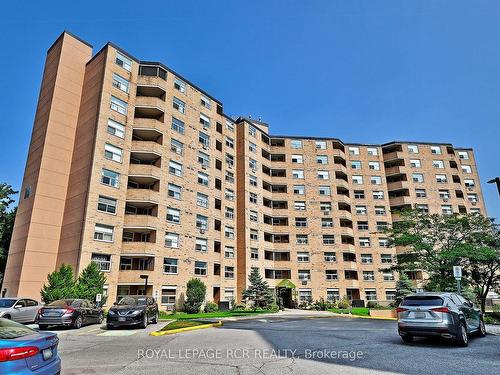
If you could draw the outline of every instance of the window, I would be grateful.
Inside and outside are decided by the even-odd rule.
[[[352,176],[352,183],[355,184],[363,184],[363,177],[358,175],[354,175],[356,176]]]
[[[200,131],[199,134],[199,141],[202,145],[203,148],[209,148],[210,146],[210,139],[209,135]]]
[[[430,147],[431,151],[431,154],[438,155],[439,155],[443,152],[441,152],[441,148],[438,146],[432,146]]]
[[[249,167],[252,171],[256,171],[257,169],[257,161],[251,158],[249,160]]]
[[[302,201],[295,201],[294,204],[294,209],[300,211],[305,211],[306,209],[306,203]]]
[[[323,235],[322,237],[324,246],[325,245],[331,245],[335,244],[335,239],[334,235]]]
[[[309,252],[298,252],[297,255],[297,261],[300,262],[308,262],[310,261]]]
[[[296,235],[296,244],[308,244],[308,235],[298,235],[300,234]]]
[[[381,206],[375,206],[375,215],[381,216],[386,215],[386,211],[385,207]]]
[[[211,124],[211,119],[207,116],[202,113],[200,113],[200,116],[199,121],[201,125],[205,128],[209,128]]]
[[[234,229],[233,227],[225,226],[224,233],[226,238],[234,239]]]
[[[179,234],[170,232],[166,232],[165,237],[165,245],[166,247],[175,248],[179,248]]]
[[[471,174],[472,173],[472,169],[470,165],[462,165],[461,168],[462,172],[467,174]]]
[[[371,156],[377,156],[378,154],[378,149],[374,147],[367,147],[367,154]]]
[[[438,174],[434,177],[436,177],[436,182],[439,183],[446,183],[447,181],[447,176],[442,174]]]
[[[478,202],[478,199],[477,194],[467,194],[467,197],[470,202],[474,203]]]
[[[300,140],[291,140],[291,148],[294,149],[301,149],[302,147],[302,141]]]
[[[376,301],[377,299],[377,297],[376,290],[369,290],[365,289],[365,294],[367,302],[368,301]]]
[[[387,302],[388,301],[394,301],[396,298],[396,291],[394,290],[386,290],[385,293]]]
[[[200,193],[197,193],[197,206],[205,208],[208,208],[209,203],[209,199],[208,195]]]
[[[442,214],[446,215],[450,215],[453,214],[453,210],[451,205],[442,205],[441,208]]]
[[[374,191],[372,192],[373,198],[374,199],[379,200],[383,200],[384,198],[384,192],[382,191]]]
[[[366,281],[375,281],[375,275],[373,271],[363,271],[363,280]]]
[[[316,158],[317,165],[318,164],[328,164],[328,156],[324,155],[318,155]]]
[[[165,305],[167,310],[170,310],[174,308],[176,301],[176,288],[174,287],[162,287],[161,292],[161,305]]]
[[[326,196],[330,196],[331,194],[331,190],[330,186],[320,186],[319,189],[319,195]]]
[[[106,185],[117,188],[119,185],[120,174],[116,172],[106,169],[102,169],[101,174],[101,182]]]
[[[298,279],[301,280],[310,280],[311,278],[310,274],[310,270],[298,270]]]
[[[250,221],[254,222],[258,222],[258,215],[257,211],[251,210],[249,212],[249,217]]]
[[[470,208],[470,213],[473,214],[480,214],[481,212],[480,208]]]
[[[122,54],[118,52],[116,52],[115,61],[116,64],[120,66],[126,70],[130,72],[132,68],[132,60],[128,58]]]
[[[114,135],[120,138],[124,138],[125,126],[111,119],[108,119],[107,131],[109,134]]]
[[[182,164],[172,161],[169,161],[169,173],[174,175],[177,176],[182,176]]]
[[[234,173],[229,171],[226,171],[225,174],[225,181],[229,182],[230,183],[234,183]]]
[[[177,110],[181,113],[185,113],[185,103],[181,100],[175,97],[173,97],[173,108]]]
[[[207,252],[208,250],[208,243],[207,239],[203,238],[199,238],[197,237],[195,241],[195,251],[202,252]]]
[[[372,170],[376,170],[376,171],[380,170],[380,163],[378,162],[371,161],[367,164],[369,165],[369,169]]]
[[[469,188],[473,188],[475,186],[475,182],[474,179],[464,179],[464,185]]]
[[[298,227],[307,227],[307,218],[295,218],[295,226]]]
[[[178,90],[179,92],[184,93],[186,90],[186,83],[179,79],[175,79],[174,82],[174,88]]]
[[[250,125],[249,126],[248,131],[249,129],[249,135],[253,136],[254,138],[256,135],[256,128],[254,126]]]
[[[412,176],[412,181],[416,183],[423,183],[424,181],[424,175],[419,173],[413,173]]]
[[[234,267],[232,266],[225,266],[224,277],[227,279],[234,279]]]
[[[225,199],[229,200],[230,201],[234,201],[234,191],[230,189],[225,189]]]
[[[249,151],[253,153],[256,153],[257,151],[257,147],[255,143],[249,142]]]
[[[327,262],[336,262],[336,256],[335,252],[324,252],[324,261]]]
[[[360,170],[362,167],[361,161],[351,161],[350,164],[351,168],[354,169]]]
[[[302,170],[293,170],[292,173],[292,177],[295,179],[304,179],[304,171]]]
[[[338,280],[338,274],[337,270],[325,270],[325,276],[327,280]]]
[[[225,207],[225,218],[230,219],[234,219],[234,209],[230,207]]]
[[[208,228],[208,217],[206,216],[201,215],[197,214],[196,217],[196,228],[200,230],[207,230]]]
[[[115,199],[102,196],[99,196],[97,210],[103,212],[114,214],[116,213],[117,200]]]
[[[427,213],[429,212],[428,205],[426,204],[416,204],[415,207],[416,209],[421,211],[422,212]]]
[[[444,161],[442,160],[433,160],[432,164],[434,168],[443,169],[444,167]]]
[[[348,149],[349,155],[355,156],[360,154],[359,147],[349,147]]]
[[[450,198],[450,194],[449,190],[439,190],[438,192],[441,199],[446,200]]]
[[[234,147],[234,142],[233,138],[227,137],[226,136],[225,141],[226,146],[233,149]]]
[[[363,190],[355,190],[354,193],[354,198],[359,199],[363,199],[365,198],[365,194]]]
[[[259,252],[258,248],[251,248],[250,251],[250,256],[252,260],[258,260],[259,258]]]
[[[291,158],[292,162],[292,163],[299,164],[303,164],[303,155],[293,154]]]
[[[355,205],[356,214],[359,215],[365,215],[367,214],[367,210],[366,206],[362,205],[357,205],[356,207]]]
[[[254,229],[251,229],[250,232],[250,240],[257,241],[258,241],[258,231]]]
[[[105,145],[104,155],[106,159],[112,160],[118,162],[122,163],[122,153],[123,153],[122,149],[107,143]]]
[[[204,107],[208,109],[211,109],[211,100],[208,98],[204,96],[201,96],[200,100],[200,104]]]
[[[378,185],[379,185],[383,182],[382,181],[380,176],[371,176],[370,179],[371,184]]]
[[[249,178],[249,184],[252,186],[257,187],[258,183],[257,177],[253,175],[250,175]]]
[[[234,124],[232,122],[228,121],[226,121],[226,129],[231,132],[234,132]]]
[[[178,259],[172,258],[164,258],[163,265],[163,272],[167,274],[177,274],[178,272]]]
[[[197,176],[197,180],[198,184],[205,186],[208,186],[209,184],[209,178],[208,174],[202,172],[198,172]]]
[[[424,189],[415,189],[415,193],[417,198],[424,198],[428,195],[426,195],[426,190]]]
[[[408,148],[408,152],[412,154],[418,154],[419,152],[418,146],[416,145],[408,145],[407,148]]]
[[[205,262],[199,261],[195,261],[195,263],[194,274],[198,276],[206,276],[207,274],[207,263]]]
[[[225,158],[226,163],[230,169],[231,168],[234,167],[234,156],[230,154],[226,153]]]
[[[370,247],[371,245],[370,238],[366,237],[361,237],[363,238],[359,238],[359,246],[362,247]]]
[[[180,211],[181,210],[169,207],[167,209],[167,214],[166,219],[167,221],[172,223],[179,224],[180,222]]]
[[[333,219],[331,218],[321,218],[321,227],[325,228],[329,228],[333,227]]]
[[[338,289],[327,289],[327,301],[330,302],[334,302],[339,300],[340,298],[340,294]]]
[[[389,271],[390,272],[383,272],[383,280],[386,281],[394,281],[394,276],[393,272]]]
[[[360,230],[365,231],[369,230],[369,225],[367,221],[358,221],[357,224],[357,229]]]
[[[258,202],[258,197],[256,193],[254,193],[250,192],[249,195],[249,199],[250,203],[252,203],[257,204]]]
[[[458,151],[458,153],[459,159],[466,160],[470,159],[469,158],[468,152],[466,151]]]
[[[24,199],[28,199],[30,197],[31,193],[31,186],[27,186],[24,190],[23,200]]]
[[[322,171],[317,171],[317,175],[318,179],[326,180],[329,179],[329,173],[328,171],[320,170]]]
[[[381,254],[381,263],[384,264],[389,264],[393,262],[393,259],[391,254]]]
[[[332,204],[329,202],[320,202],[320,210],[324,212],[330,212],[332,209]]]
[[[168,186],[168,196],[177,199],[181,199],[181,187],[177,185],[169,183]]]
[[[95,224],[94,237],[95,240],[100,241],[109,242],[113,242],[114,228],[115,227],[107,225],[101,224]]]
[[[388,229],[388,225],[387,222],[383,221],[385,222],[377,221],[376,223],[377,231],[384,231]]]
[[[315,141],[315,147],[316,149],[325,150],[327,147],[326,141]]]
[[[184,134],[185,124],[180,120],[174,117],[172,117],[172,122],[171,126],[172,130],[173,130],[181,134]]]
[[[208,168],[210,164],[210,156],[207,154],[200,151],[198,153],[198,163],[200,163],[202,167],[203,168]]]
[[[117,88],[126,93],[129,93],[129,88],[130,84],[128,80],[127,80],[115,73],[113,73],[113,76],[112,85]]]
[[[380,238],[378,241],[379,247],[383,247],[385,248],[389,247],[389,240],[386,238]]]
[[[111,257],[110,255],[104,254],[92,253],[91,257],[91,261],[96,264],[100,271],[107,272],[109,272],[111,267]]]
[[[371,254],[361,254],[361,263],[364,264],[372,264],[373,262],[373,258]]]
[[[126,115],[127,115],[128,104],[124,101],[121,100],[114,96],[111,96],[110,108],[115,111],[121,114]]]
[[[183,143],[174,139],[171,139],[170,146],[170,150],[175,153],[179,155],[182,155],[183,153]]]

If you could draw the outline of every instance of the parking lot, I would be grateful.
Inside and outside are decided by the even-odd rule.
[[[397,373],[420,374],[425,373],[448,374],[468,374],[472,372],[484,374],[497,374],[500,352],[500,336],[489,335],[484,338],[473,338],[467,348],[456,347],[440,340],[419,340],[409,345],[403,344],[398,335],[395,321],[346,318],[321,318],[311,319],[298,317],[294,318],[269,318],[227,322],[220,328],[213,328],[157,337],[150,336],[149,332],[159,329],[163,324],[150,325],[146,330],[130,329],[109,331],[96,325],[88,326],[78,330],[57,329],[60,339],[60,353],[63,364],[63,374],[272,374],[322,374],[342,372],[349,374],[380,373]]]

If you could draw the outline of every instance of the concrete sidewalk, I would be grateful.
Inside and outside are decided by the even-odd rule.
[[[230,317],[212,318],[205,318],[211,320],[229,321],[250,320],[262,319],[273,318],[294,318],[317,317],[322,317],[343,316],[348,317],[351,315],[341,315],[337,314],[327,311],[307,310],[295,309],[286,309],[274,313],[258,314],[247,316]],[[199,320],[206,319],[204,318]]]
[[[487,333],[490,334],[500,336],[500,325],[495,325],[487,324],[485,325]]]

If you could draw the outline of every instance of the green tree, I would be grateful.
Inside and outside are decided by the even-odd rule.
[[[252,268],[249,278],[250,286],[242,292],[242,296],[244,300],[248,302],[252,302],[254,309],[261,308],[269,308],[273,304],[274,300],[274,296],[267,282],[263,280],[257,268]]]
[[[76,285],[73,271],[70,265],[62,264],[60,268],[51,273],[47,277],[47,283],[42,288],[41,292],[42,300],[47,304],[59,299],[66,298],[76,298]]]
[[[15,208],[9,211],[9,207],[15,200],[11,197],[17,193],[17,192],[12,189],[11,185],[2,182],[0,185],[0,287],[3,281],[3,277],[5,270],[10,243],[13,230],[15,217],[17,209]]]
[[[394,304],[395,306],[399,306],[399,305],[406,295],[413,293],[415,289],[413,284],[406,274],[406,273],[402,272],[399,277],[399,279],[396,283],[396,294]]]
[[[96,294],[103,294],[104,289],[104,285],[106,281],[106,277],[95,262],[90,262],[88,266],[82,270],[78,278],[76,285],[76,292],[75,296],[78,298],[87,299],[95,303]],[[103,304],[105,303],[104,296],[100,303]]]
[[[200,280],[196,278],[193,278],[188,281],[187,285],[186,296],[186,300],[184,303],[184,308],[185,312],[190,313],[198,313],[205,299],[206,291],[206,287],[204,283]]]

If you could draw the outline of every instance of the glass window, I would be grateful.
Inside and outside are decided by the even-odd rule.
[[[202,95],[200,99],[200,104],[204,107],[208,109],[211,109],[211,100],[208,98]]]
[[[373,259],[372,254],[361,254],[361,263],[366,264],[371,264],[373,263]]]
[[[115,59],[115,63],[120,66],[126,70],[130,72],[132,68],[132,60],[127,57],[119,52],[116,52]]]
[[[316,149],[320,149],[323,150],[327,148],[327,146],[326,141],[315,141],[315,145]]]
[[[114,227],[112,226],[101,224],[95,224],[94,237],[95,240],[100,241],[109,242],[113,242],[114,232]]]
[[[197,205],[204,208],[208,208],[209,203],[209,199],[208,195],[200,193],[197,193]]]
[[[165,237],[165,245],[166,247],[175,248],[179,248],[179,234],[170,232],[166,232]]]
[[[436,182],[439,183],[446,183],[447,181],[447,176],[443,174],[437,174],[436,177]]]
[[[197,176],[197,180],[198,184],[205,186],[208,186],[209,184],[209,178],[208,174],[202,172],[198,172]]]
[[[235,254],[234,249],[234,247],[230,246],[225,246],[225,249],[224,254],[226,258],[234,258]]]
[[[363,184],[363,177],[358,175],[354,175],[356,176],[352,176],[352,180],[353,184]]]
[[[351,161],[350,164],[351,168],[354,169],[361,169],[362,167],[361,161]]]
[[[172,258],[164,258],[163,267],[163,272],[169,274],[177,274],[178,272],[178,259]]]
[[[382,191],[373,191],[373,199],[381,200],[384,199],[384,192]]]
[[[196,217],[196,228],[202,230],[207,230],[208,228],[208,217],[206,216],[201,215],[197,214]]]
[[[304,171],[302,170],[293,170],[292,173],[292,177],[295,179],[303,179],[304,177]]]
[[[329,179],[329,173],[328,171],[320,170],[322,171],[317,171],[317,175],[318,179],[322,179],[326,180]]]
[[[418,183],[423,183],[424,181],[424,175],[419,173],[414,173],[413,172],[412,177],[413,182]]]
[[[185,113],[185,103],[181,100],[175,97],[173,97],[173,108],[177,110],[181,113]]]
[[[128,104],[126,102],[119,99],[117,97],[111,96],[110,108],[115,111],[121,114],[126,115],[127,115]]]
[[[326,155],[318,155],[316,158],[317,165],[318,164],[328,164],[328,156]]]
[[[111,119],[108,119],[107,132],[120,138],[124,138],[125,126]]]
[[[378,149],[375,147],[367,147],[367,151],[368,155],[373,156],[377,156],[378,154]]]
[[[177,199],[181,199],[181,187],[177,185],[169,183],[168,186],[168,196]]]
[[[324,258],[325,262],[336,262],[336,253],[334,252],[324,252]]]
[[[291,160],[292,158],[292,163],[301,164],[303,164],[303,155],[293,154]]]
[[[105,158],[111,160],[122,163],[122,149],[107,143],[105,145],[104,154]]]
[[[436,155],[440,155],[442,152],[441,153],[441,148],[438,146],[431,146],[430,149],[431,149],[431,153]]]
[[[98,211],[114,214],[116,213],[117,200],[112,198],[110,198],[103,196],[99,196],[98,201],[98,208],[97,206]]]
[[[209,148],[210,146],[210,136],[207,134],[200,131],[199,134],[199,138],[198,138],[200,143],[201,143],[203,148]]]
[[[432,164],[434,168],[443,169],[444,167],[444,161],[442,160],[433,160]]]
[[[302,141],[300,140],[291,140],[291,148],[294,149],[301,149],[302,147]]]
[[[104,254],[92,253],[91,257],[91,261],[97,265],[100,271],[107,272],[109,272],[111,267],[111,256],[107,254]]]
[[[199,238],[197,237],[195,241],[195,251],[202,252],[207,252],[208,250],[208,240],[204,238]]]
[[[426,190],[424,189],[415,189],[415,193],[417,198],[425,198],[426,196]]]
[[[119,187],[120,174],[116,172],[106,169],[102,169],[101,174],[101,182],[106,185],[117,188],[118,187]]]
[[[172,124],[171,126],[172,130],[173,130],[181,134],[184,134],[185,124],[180,120],[174,117],[172,117]]]
[[[370,182],[371,184],[380,185],[382,182],[382,180],[380,176],[371,176],[370,178]]]
[[[186,83],[181,80],[177,78],[174,81],[174,88],[182,93],[185,93],[186,89]]]
[[[199,261],[195,261],[195,265],[194,274],[198,276],[206,276],[207,274],[207,263],[205,262]]]
[[[421,168],[421,161],[418,159],[410,159],[410,166],[413,168]]]
[[[200,116],[199,121],[201,125],[205,128],[209,128],[211,124],[211,119],[209,117],[202,113],[200,113]]]
[[[468,152],[466,151],[458,151],[458,153],[459,159],[466,160],[470,159],[469,158]]]
[[[183,172],[183,168],[182,164],[170,160],[169,163],[169,173],[174,175],[177,176],[182,176]]]
[[[112,85],[117,88],[124,92],[129,93],[129,90],[130,82],[124,78],[115,73],[113,73],[113,78]]]
[[[331,190],[330,186],[320,186],[319,189],[319,195],[326,196],[330,196],[331,194]]]
[[[376,171],[380,170],[380,164],[379,162],[371,161],[367,164],[369,164],[369,169],[372,170],[378,170]]]
[[[254,137],[256,136],[256,128],[254,126],[250,125],[249,126],[248,128],[249,134],[250,135]]]
[[[413,154],[417,154],[419,153],[419,149],[417,145],[408,145],[407,148],[408,148],[408,152]]]
[[[179,224],[180,222],[180,211],[181,210],[169,207],[167,209],[167,214],[166,219],[167,221],[172,223]]]
[[[179,155],[182,155],[183,153],[183,143],[172,138],[170,143],[170,147],[171,151]]]
[[[358,155],[360,154],[359,147],[349,147],[348,149],[349,155],[356,156],[354,155]]]

